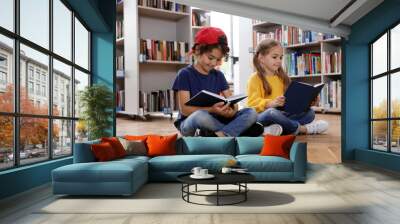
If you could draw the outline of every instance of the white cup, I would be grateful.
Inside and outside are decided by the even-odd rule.
[[[202,169],[202,167],[194,167],[195,168],[192,168],[191,172],[195,175],[197,175],[198,176],[202,174],[200,173]]]
[[[222,168],[221,172],[224,173],[229,173],[233,170],[231,168],[227,167],[222,167]]]
[[[200,176],[207,176],[208,174],[208,169],[201,169],[200,172]]]

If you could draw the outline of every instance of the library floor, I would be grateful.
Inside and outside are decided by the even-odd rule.
[[[330,126],[327,132],[322,135],[303,135],[297,136],[297,141],[305,141],[308,145],[308,161],[311,163],[327,163],[332,164],[341,162],[341,154],[340,150],[341,146],[341,115],[323,114],[317,114],[317,119],[327,120]],[[134,120],[127,118],[117,118],[117,134],[118,136],[127,134],[138,135],[151,133],[165,135],[178,132],[173,125],[173,120],[166,116],[151,117],[151,120],[143,121]]]

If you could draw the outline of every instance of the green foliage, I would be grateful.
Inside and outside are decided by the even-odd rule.
[[[79,105],[82,109],[82,114],[81,118],[86,124],[88,129],[89,135],[89,140],[96,139],[102,137],[109,136],[107,130],[112,126],[112,121],[113,95],[114,94],[104,85],[96,84],[85,88],[80,94],[80,105]]]

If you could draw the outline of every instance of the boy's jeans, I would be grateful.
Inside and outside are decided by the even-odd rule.
[[[286,112],[279,110],[275,108],[269,108],[263,112],[258,115],[257,121],[266,126],[273,124],[278,124],[282,126],[283,130],[283,134],[298,134],[299,129],[300,125],[304,125],[312,122],[315,118],[315,114],[314,110],[310,109],[306,112],[299,114],[290,114]]]
[[[255,110],[250,108],[245,108],[238,111],[235,116],[228,121],[224,119],[219,118],[205,110],[199,110],[191,114],[191,115],[181,122],[180,127],[180,131],[183,136],[194,136],[197,129],[204,130],[212,131],[214,132],[221,131],[227,136],[236,137],[249,128],[253,124],[257,121],[257,114]]]

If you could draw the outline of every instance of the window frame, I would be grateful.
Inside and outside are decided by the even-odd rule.
[[[384,152],[398,155],[400,152],[392,152],[392,129],[391,125],[393,121],[400,121],[400,117],[392,117],[392,108],[391,90],[392,92],[391,83],[392,75],[394,75],[400,71],[400,67],[391,69],[391,30],[397,26],[400,25],[400,21],[397,21],[380,34],[368,44],[369,48],[369,111],[369,149],[375,151]],[[377,79],[382,77],[386,77],[387,93],[387,109],[387,114],[386,118],[373,118],[373,89],[374,91],[373,81]],[[386,34],[387,36],[387,64],[387,68],[385,72],[374,75],[373,72],[373,44]],[[387,131],[386,132],[387,137],[386,140],[386,151],[381,150],[374,148],[374,143],[373,122],[377,121],[387,121],[386,127]]]
[[[53,115],[53,59],[72,67],[71,68],[71,93],[75,96],[75,90],[74,86],[75,78],[75,69],[87,74],[89,78],[88,86],[92,86],[91,52],[92,46],[91,42],[92,32],[84,21],[72,8],[65,0],[59,0],[67,9],[71,11],[71,16],[70,21],[72,29],[70,34],[71,36],[71,58],[67,59],[53,51],[53,31],[54,33],[53,24],[54,20],[53,13],[53,0],[48,0],[49,4],[49,45],[48,49],[27,39],[20,35],[20,0],[13,0],[14,19],[14,30],[12,31],[0,26],[0,34],[13,40],[13,62],[11,71],[14,79],[14,108],[13,112],[0,112],[0,116],[11,116],[13,119],[13,149],[14,157],[13,166],[0,168],[0,172],[5,170],[16,169],[16,168],[44,162],[55,159],[59,159],[72,156],[73,155],[75,139],[75,123],[80,119],[75,114],[75,109],[73,106],[70,116],[57,116]],[[47,143],[53,143],[53,123],[58,120],[63,120],[70,121],[72,126],[71,139],[71,154],[60,156],[53,155],[54,151],[53,144],[47,144],[48,155],[38,162],[34,162],[21,164],[20,157],[20,118],[43,118],[47,119],[48,125],[48,130]],[[32,114],[22,114],[20,110],[20,65],[21,63],[20,48],[21,43],[22,44],[48,56],[49,61],[48,66],[47,82],[44,89],[49,92],[44,94],[48,96],[48,106],[49,110],[46,115]],[[75,27],[74,23],[76,17],[88,32],[88,70],[75,63]],[[34,92],[36,92],[35,85],[39,83],[42,88],[42,82],[41,75],[43,71],[39,72],[39,80],[36,79],[37,68],[33,67],[33,79],[31,79],[29,73],[30,65],[27,64],[26,82],[33,81],[34,85]],[[75,104],[75,97],[71,98],[71,105]],[[37,97],[43,97],[41,93]]]

